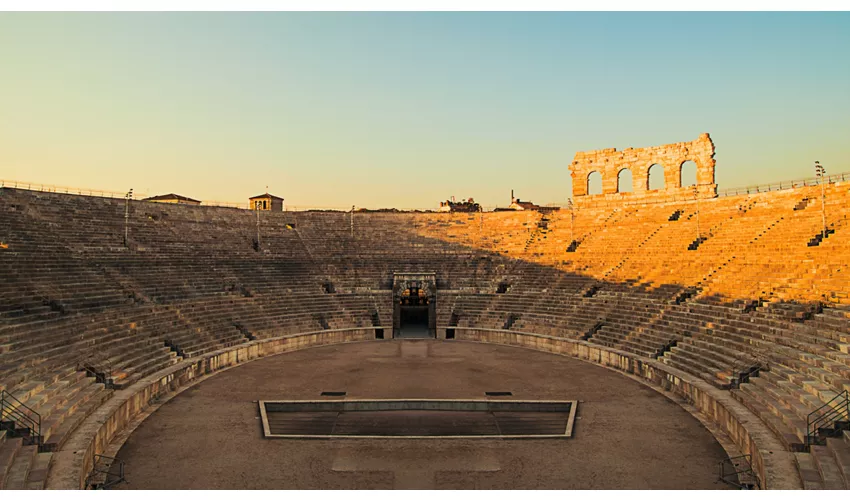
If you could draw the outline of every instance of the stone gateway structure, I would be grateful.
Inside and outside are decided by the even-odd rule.
[[[708,133],[703,133],[697,140],[643,148],[628,148],[622,151],[613,148],[576,153],[570,167],[573,186],[573,202],[578,205],[602,201],[648,201],[653,200],[670,201],[694,199],[693,187],[682,184],[682,168],[685,163],[691,161],[696,164],[696,181],[700,198],[716,197],[714,145]],[[663,171],[664,188],[649,190],[650,171],[660,167]],[[590,178],[596,173],[601,174],[602,192],[594,195],[589,192]],[[620,179],[631,174],[631,189],[624,188]]]

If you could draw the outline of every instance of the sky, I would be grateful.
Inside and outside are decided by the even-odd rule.
[[[832,173],[850,171],[850,13],[0,13],[0,179],[152,194],[172,192],[199,199],[241,202],[267,190],[286,199],[289,207],[434,208],[441,199],[473,197],[485,206],[508,205],[512,188],[520,198],[540,203],[565,203],[571,192],[569,165],[576,151],[649,146],[692,140],[709,131],[716,146],[716,179],[719,189],[811,177],[817,159]]]

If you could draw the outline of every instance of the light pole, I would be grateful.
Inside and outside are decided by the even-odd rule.
[[[822,234],[822,239],[826,239],[827,233],[826,235],[827,230],[825,212],[825,176],[826,172],[824,167],[818,162],[820,161],[815,161],[815,165],[816,175],[819,179],[821,185],[822,197],[821,195],[822,203],[822,223],[823,227]]]
[[[257,228],[257,247],[256,249],[259,253],[260,249],[260,206],[259,201],[257,201],[255,206],[255,210],[257,218],[256,226]]]
[[[697,226],[697,240],[701,239],[700,222],[700,216],[699,193],[698,186],[696,183],[693,187],[693,193],[696,200],[697,208],[696,216]]]
[[[350,233],[352,240],[353,238],[354,228],[354,224],[353,220],[355,209],[355,205],[352,205],[350,217]]]
[[[480,224],[479,231],[480,235],[483,234],[483,227],[484,215],[483,207],[479,207],[480,217]]]
[[[570,212],[570,236],[571,244],[575,241],[574,236],[574,206],[572,200],[568,198],[568,208]]]
[[[125,223],[124,240],[124,244],[125,248],[129,248],[128,244],[129,244],[128,236],[129,226],[129,203],[132,198],[133,194],[133,189],[131,188],[125,195]]]

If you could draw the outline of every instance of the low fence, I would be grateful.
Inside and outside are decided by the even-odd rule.
[[[755,194],[818,185],[825,182],[832,183],[850,180],[850,172],[844,172],[821,177],[815,177],[725,189],[717,191],[717,197],[724,197]],[[44,192],[113,198],[125,198],[129,192],[74,187],[0,179],[0,188],[4,187]],[[315,206],[285,205],[285,212],[328,211],[349,213],[354,208],[355,212],[362,210],[372,212],[383,212],[390,213],[394,211],[415,212],[438,212],[436,207],[423,208],[419,207],[389,208],[368,209],[363,207],[339,206],[327,207]],[[658,200],[631,200],[625,199],[621,201],[597,200],[592,203],[593,208],[640,206],[696,202],[693,196],[686,194],[672,194]],[[250,202],[236,202],[213,200],[201,200],[201,206],[219,207],[251,210]],[[482,211],[489,212],[507,208],[497,205],[482,205]],[[133,192],[133,199],[140,200],[150,196],[146,193]],[[551,203],[543,206],[545,208],[558,208]],[[561,208],[565,210],[570,202],[565,202]]]
[[[73,187],[39,183],[0,179],[0,188],[4,187],[51,193],[70,194],[111,198],[124,198],[128,195],[128,191],[122,192],[88,188]],[[134,193],[134,198],[147,197],[147,194],[141,193]]]
[[[755,194],[773,191],[818,185],[822,183],[831,183],[850,180],[850,172],[844,172],[822,177],[812,177],[803,179],[787,181],[782,181],[775,183],[763,184],[727,189],[718,192],[718,197],[733,196],[747,194]]]

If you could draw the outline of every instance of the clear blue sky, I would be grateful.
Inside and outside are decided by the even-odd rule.
[[[537,202],[564,202],[571,190],[568,165],[577,150],[636,147],[697,139],[701,132],[710,132],[717,147],[717,181],[721,188],[811,176],[813,160],[820,160],[832,173],[850,169],[850,13],[385,13],[30,14],[0,13],[0,178],[119,190],[130,188],[155,194],[174,192],[202,199],[241,201],[266,189],[285,197],[290,205],[432,207],[449,196],[474,197],[486,205],[507,204],[510,191]]]

